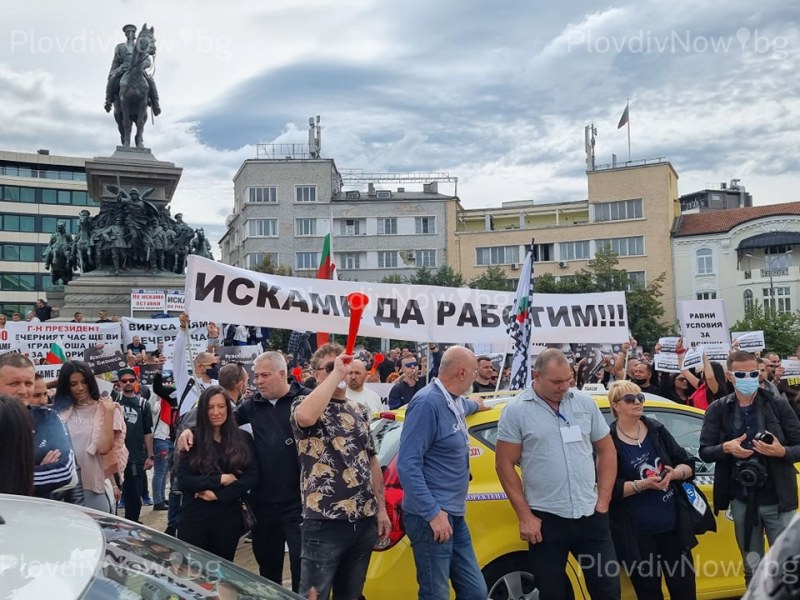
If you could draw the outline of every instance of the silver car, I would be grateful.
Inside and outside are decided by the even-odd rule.
[[[0,494],[0,599],[29,600],[104,600],[243,599],[292,600],[301,597],[234,564],[160,532],[118,517],[90,509],[42,499]]]

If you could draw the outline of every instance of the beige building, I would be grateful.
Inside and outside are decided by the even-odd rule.
[[[665,309],[664,321],[668,323],[675,320],[674,278],[671,245],[671,231],[680,212],[677,173],[668,161],[659,160],[588,170],[588,200],[540,205],[529,201],[506,202],[499,208],[460,210],[450,244],[451,266],[468,280],[481,275],[490,266],[499,266],[511,277],[517,275],[524,259],[525,245],[535,239],[536,274],[551,273],[558,277],[568,277],[586,266],[597,250],[608,244],[619,257],[619,267],[628,271],[633,284],[645,285],[665,272],[663,304]]]

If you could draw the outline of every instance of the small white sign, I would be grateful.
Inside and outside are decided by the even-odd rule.
[[[131,311],[141,311],[164,310],[166,297],[164,290],[131,289]]]

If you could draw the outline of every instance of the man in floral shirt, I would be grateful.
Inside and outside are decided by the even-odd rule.
[[[307,598],[312,591],[320,598],[327,598],[334,585],[334,598],[357,598],[361,595],[372,550],[378,538],[386,536],[391,528],[383,497],[383,480],[369,429],[369,416],[365,408],[346,397],[346,381],[352,356],[343,354],[340,346],[326,343],[313,354],[311,362],[318,384],[310,394],[297,398],[293,406],[291,419],[301,467],[301,488],[303,504],[301,581],[299,593]]]

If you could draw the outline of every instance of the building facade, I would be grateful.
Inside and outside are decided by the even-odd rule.
[[[332,159],[287,157],[283,159],[263,158],[245,161],[234,177],[234,209],[226,221],[226,232],[220,241],[222,262],[244,268],[254,268],[268,256],[272,264],[291,267],[296,275],[314,276],[319,266],[326,234],[332,233],[333,259],[340,279],[379,281],[390,275],[408,276],[421,267],[436,269],[448,263],[448,231],[454,230],[457,197],[440,194],[435,183],[425,184],[422,191],[377,189],[372,184],[367,191],[345,190],[341,175]]]
[[[42,252],[47,245],[59,219],[65,219],[68,234],[76,232],[79,212],[87,208],[94,215],[100,208],[86,194],[85,158],[51,155],[45,149],[35,153],[0,151],[0,311],[9,316],[18,311],[23,315],[33,309],[36,298],[46,297],[50,286],[50,276],[42,260]]]
[[[727,318],[730,325],[743,318],[747,306],[756,301],[765,306],[770,306],[781,312],[797,311],[800,286],[800,253],[794,248],[800,245],[800,202],[743,208],[683,215],[678,221],[673,242],[673,258],[675,265],[681,265],[675,276],[675,301],[699,299],[724,299]]]
[[[677,173],[668,161],[656,160],[593,169],[587,172],[589,197],[585,200],[550,204],[535,204],[531,202],[508,202],[497,208],[460,210],[453,238],[452,267],[468,280],[481,275],[490,266],[501,267],[507,275],[517,273],[525,257],[525,246],[535,241],[536,274],[551,273],[557,277],[569,277],[587,264],[601,248],[608,246],[619,256],[619,267],[629,273],[633,285],[645,285],[665,273],[662,301],[665,309],[664,322],[674,322],[674,279],[671,249],[671,234],[676,219],[680,214]]]

